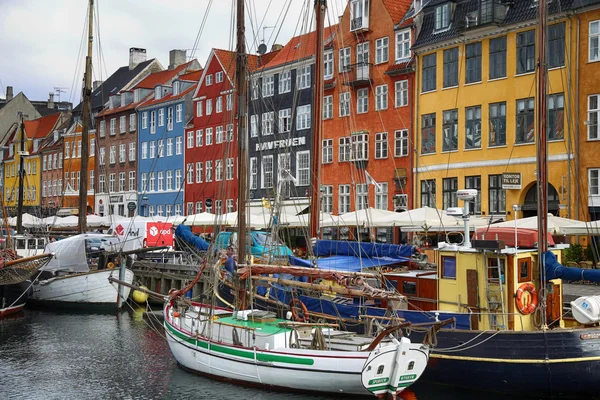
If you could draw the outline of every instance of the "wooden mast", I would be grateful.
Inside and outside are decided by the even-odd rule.
[[[86,58],[83,95],[82,120],[82,136],[81,159],[80,175],[79,198],[79,233],[85,233],[87,229],[87,202],[88,180],[89,139],[89,131],[91,115],[91,80],[92,58],[93,26],[93,16],[94,0],[89,0],[89,23],[88,50]]]
[[[238,263],[245,263],[246,257],[247,230],[246,225],[247,179],[248,144],[247,131],[247,59],[245,41],[245,13],[243,0],[237,0],[237,37],[236,60],[236,88],[238,97],[237,101],[238,137],[238,167],[239,171],[238,190]]]
[[[327,5],[326,0],[315,0],[314,4],[316,24],[316,41],[315,64],[313,103],[313,117],[314,125],[312,141],[312,154],[311,183],[310,218],[310,239],[317,239],[319,234],[320,204],[320,176],[321,154],[322,112],[324,67],[323,62],[324,32],[324,21]]]
[[[23,234],[22,218],[23,214],[24,190],[23,184],[25,171],[24,159],[26,151],[26,147],[24,119],[24,115],[19,112],[21,121],[20,122],[20,129],[21,135],[20,140],[19,163],[19,183],[18,192],[17,215],[17,234]]]
[[[547,77],[546,50],[547,10],[547,5],[546,0],[539,0],[537,38],[536,42],[538,55],[537,110],[537,136],[536,140],[537,160],[537,178],[538,234],[539,270],[541,289],[546,284],[545,261],[543,255],[548,249],[547,240],[547,214],[548,210],[547,199],[548,184],[547,171],[547,146],[546,107],[547,101],[546,97]],[[540,303],[543,318],[542,329],[546,328],[546,298],[545,293]]]

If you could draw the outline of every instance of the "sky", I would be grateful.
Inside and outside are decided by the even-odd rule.
[[[47,100],[50,92],[56,93],[55,87],[61,88],[60,100],[79,103],[84,60],[87,49],[82,41],[85,28],[87,38],[87,0],[0,0],[0,98],[5,98],[6,86],[13,86],[14,96],[22,91],[30,100]],[[212,47],[231,49],[236,40],[231,38],[232,25],[231,18],[233,0],[95,0],[97,12],[93,47],[94,80],[104,80],[121,66],[129,64],[129,47],[146,48],[148,59],[157,58],[166,69],[169,63],[169,49],[185,49],[204,66]],[[246,36],[250,52],[255,52],[257,34],[259,43],[263,36],[269,49],[274,42],[284,44],[293,36],[305,32],[308,24],[306,8],[311,7],[310,19],[314,0],[246,0]],[[326,26],[343,13],[344,0],[330,0]],[[197,34],[203,25],[202,34],[194,51]]]

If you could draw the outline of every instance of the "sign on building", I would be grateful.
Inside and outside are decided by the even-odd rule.
[[[522,189],[522,178],[521,173],[503,173],[502,176],[502,188],[505,189]]]

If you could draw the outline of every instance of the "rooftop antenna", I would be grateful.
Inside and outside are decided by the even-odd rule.
[[[261,38],[261,43],[258,48],[257,52],[261,55],[266,53],[267,49],[267,47],[265,41],[265,30],[268,29],[273,29],[276,27],[274,26],[265,26],[261,29],[263,30],[262,40]]]
[[[57,96],[57,101],[60,102],[60,99],[61,93],[66,93],[69,88],[67,87],[54,87],[54,91],[56,92]]]

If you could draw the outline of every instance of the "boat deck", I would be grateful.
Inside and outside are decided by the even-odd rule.
[[[241,327],[254,330],[262,333],[270,335],[285,332],[290,332],[292,329],[280,325],[290,322],[283,319],[277,319],[273,322],[265,322],[254,320],[244,320],[236,318],[230,316],[228,317],[220,317],[214,322],[219,324],[224,324]]]

